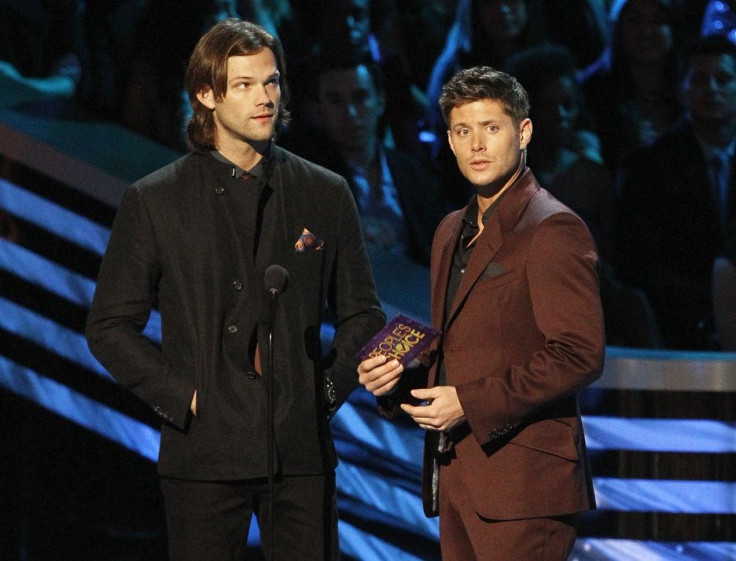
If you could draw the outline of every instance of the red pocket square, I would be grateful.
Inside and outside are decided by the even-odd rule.
[[[298,252],[304,252],[308,250],[321,250],[324,245],[324,241],[318,238],[305,227],[301,235],[295,244],[295,250]]]

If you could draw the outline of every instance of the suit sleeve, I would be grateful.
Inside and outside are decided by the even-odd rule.
[[[123,385],[143,400],[162,418],[183,428],[188,420],[191,400],[195,387],[180,373],[176,373],[157,346],[142,334],[153,308],[160,271],[160,267],[151,221],[139,189],[131,187],[126,192],[120,205],[98,276],[96,289],[86,328],[86,337],[91,351],[104,367]]]
[[[334,317],[335,333],[332,346],[334,361],[325,372],[335,384],[338,406],[343,403],[358,384],[356,352],[385,325],[386,317],[380,306],[370,265],[362,234],[356,204],[345,182],[337,213],[338,229],[338,252],[331,278],[328,294],[328,304]]]
[[[576,216],[570,213],[558,213],[539,223],[529,246],[526,270],[526,286],[537,333],[531,332],[525,335],[529,340],[540,339],[539,344],[510,342],[508,348],[535,349],[526,356],[511,357],[505,372],[490,372],[470,382],[457,386],[458,396],[474,435],[481,445],[502,436],[560,400],[573,394],[591,383],[601,375],[605,352],[605,339],[597,275],[597,255],[588,230]],[[513,322],[515,318],[507,317],[504,321]]]

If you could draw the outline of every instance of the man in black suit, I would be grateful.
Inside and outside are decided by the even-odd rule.
[[[265,544],[274,543],[269,559],[334,559],[338,556],[334,469],[336,456],[328,425],[330,405],[339,407],[357,383],[355,353],[386,320],[377,299],[354,201],[344,179],[291,154],[272,143],[276,127],[287,118],[284,58],[279,41],[257,25],[230,18],[215,25],[198,43],[188,65],[186,83],[194,114],[187,128],[192,152],[131,186],[123,196],[100,272],[86,332],[91,351],[120,382],[151,406],[164,419],[158,468],[164,493],[172,561],[243,559],[251,514],[257,515]],[[261,365],[269,354],[270,297],[264,287],[264,272],[274,263],[288,270],[288,286],[279,297],[273,316],[273,415],[275,459],[267,456],[268,400]],[[160,350],[140,334],[155,304],[161,312],[162,342]],[[330,352],[323,357],[319,333],[327,304],[336,329]],[[272,519],[263,504],[273,503]],[[276,474],[269,477],[268,466],[273,462]]]
[[[711,36],[696,42],[689,53],[681,88],[682,101],[688,113],[685,121],[663,136],[652,146],[632,155],[620,173],[620,190],[617,203],[616,238],[617,270],[621,279],[644,290],[652,303],[667,347],[675,349],[712,349],[718,346],[713,336],[711,278],[714,259],[732,244],[736,215],[736,171],[734,153],[736,142],[736,46],[723,37]]]

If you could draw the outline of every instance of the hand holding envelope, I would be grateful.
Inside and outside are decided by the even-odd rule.
[[[440,333],[434,329],[402,314],[398,314],[361,349],[357,355],[361,363],[358,368],[359,378],[360,383],[375,396],[387,395],[394,390],[404,370],[439,337]]]

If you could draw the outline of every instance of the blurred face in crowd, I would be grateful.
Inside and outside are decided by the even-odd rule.
[[[628,59],[644,63],[662,61],[674,46],[674,35],[671,21],[665,9],[658,4],[656,0],[630,0],[622,10],[620,16],[622,46]]]
[[[267,144],[274,134],[281,96],[279,81],[279,73],[275,56],[269,48],[265,48],[252,55],[234,56],[228,59],[227,80],[227,91],[221,100],[216,100],[211,89],[205,89],[196,96],[204,106],[213,111],[217,134],[217,149],[226,153],[230,150],[240,150],[243,142],[257,147]]]
[[[522,152],[527,146],[531,137],[532,129],[531,121],[527,118],[518,123],[509,115],[499,101],[492,99],[474,101],[452,108],[449,114],[449,123],[448,138],[451,148],[456,157],[460,171],[476,189],[481,196],[492,196],[499,191],[519,168]]]
[[[697,55],[692,58],[683,81],[682,91],[684,104],[695,123],[708,124],[719,124],[734,123],[736,119],[736,57],[730,54]]]
[[[568,76],[561,76],[547,83],[541,87],[534,97],[535,101],[533,111],[535,130],[538,140],[543,140],[547,143],[552,142],[562,142],[573,134],[579,114],[579,101],[577,87],[572,78]]]
[[[477,0],[475,16],[479,18],[482,28],[490,37],[499,38],[513,38],[519,36],[524,30],[527,24],[527,11],[526,0]]]
[[[320,19],[321,27],[322,41],[337,48],[349,48],[356,52],[361,52],[367,48],[371,27],[369,0],[331,0],[327,3],[329,12]]]
[[[352,150],[368,148],[373,148],[377,138],[379,122],[385,107],[384,95],[378,91],[368,68],[364,64],[360,66],[332,69],[323,72],[319,79],[318,92],[319,113],[325,130],[340,149]]]

